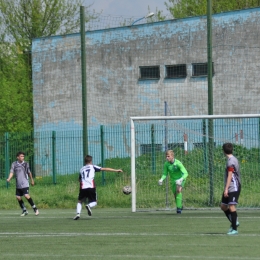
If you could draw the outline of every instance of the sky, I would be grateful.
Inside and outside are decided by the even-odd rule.
[[[150,9],[151,12],[155,12],[157,7],[158,11],[159,10],[163,11],[163,14],[167,16],[168,12],[164,3],[169,1],[165,0],[84,0],[85,7],[87,5],[93,4],[90,9],[93,10],[93,9],[97,12],[102,12],[103,15],[119,16],[130,17],[142,17],[148,14],[148,7],[149,5]]]

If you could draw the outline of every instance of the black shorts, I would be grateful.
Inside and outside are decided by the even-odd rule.
[[[228,193],[228,197],[224,197],[224,193],[223,192],[222,199],[221,203],[227,205],[234,205],[238,204],[238,201],[240,194],[241,189],[237,190],[239,191],[233,192]]]
[[[16,196],[20,196],[20,197],[25,195],[28,194],[29,194],[29,187],[25,188],[20,189],[16,188]]]
[[[80,189],[79,195],[78,196],[78,200],[83,201],[87,198],[88,199],[88,203],[95,202],[97,201],[97,197],[96,188],[88,188],[86,189]]]

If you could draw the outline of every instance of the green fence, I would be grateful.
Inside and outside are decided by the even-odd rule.
[[[32,173],[34,177],[44,183],[58,183],[60,178],[65,175],[77,173],[82,166],[84,159],[82,145],[82,131],[55,131],[28,133],[6,133],[0,137],[0,179],[5,179],[9,174],[11,163],[16,160],[16,154],[19,150],[25,152],[25,160],[29,162]],[[125,168],[130,168],[130,132],[129,128],[116,125],[114,126],[101,126],[88,131],[89,147],[89,154],[93,156],[93,163],[105,167],[121,167],[114,162],[112,158],[120,158],[129,157],[129,164]],[[106,173],[102,172],[102,185],[107,182]],[[130,169],[126,170],[130,173]]]
[[[259,200],[260,174],[260,121],[258,116],[257,118],[232,119],[214,119],[214,139],[213,158],[214,174],[210,179],[209,168],[208,144],[209,136],[207,130],[208,121],[203,119],[176,121],[137,123],[135,127],[135,139],[136,175],[138,207],[163,208],[166,200],[165,198],[171,198],[166,202],[167,207],[174,204],[170,189],[166,186],[160,188],[157,184],[162,172],[166,149],[173,149],[177,159],[183,162],[189,173],[185,191],[185,207],[196,207],[217,206],[223,189],[223,175],[225,167],[225,159],[221,147],[224,142],[231,142],[235,145],[234,154],[239,160],[241,168],[243,189],[240,203],[241,207],[260,207]],[[1,188],[8,187],[5,179],[9,173],[10,165],[16,158],[17,151],[22,150],[26,153],[26,159],[29,163],[38,185],[45,184],[58,184],[63,181],[65,176],[78,173],[83,164],[82,131],[51,131],[47,132],[23,133],[7,133],[0,137],[0,152]],[[125,173],[120,180],[120,184],[116,183],[117,174],[103,172],[96,177],[97,186],[103,185],[107,188],[106,192],[111,192],[122,189],[123,185],[130,184],[131,163],[130,156],[131,150],[130,125],[114,125],[110,126],[101,126],[88,130],[88,151],[93,157],[93,163],[105,167],[122,168]],[[211,179],[214,184],[214,199],[209,202]]]
[[[34,168],[34,137],[33,133],[6,133],[2,136],[0,136],[0,178],[7,178],[10,170],[11,162],[16,160],[16,153],[19,151],[23,151],[25,152],[27,156],[26,160],[30,163],[32,171]]]
[[[200,186],[200,182],[208,179],[208,144],[207,121],[197,119],[192,122],[189,120],[169,122],[154,122],[138,123],[135,128],[136,134],[135,146],[137,163],[136,172],[141,176],[145,176],[151,182],[152,188],[145,182],[143,188],[139,190],[139,195],[149,187],[149,192],[155,192],[157,180],[162,173],[162,166],[165,159],[164,151],[171,148],[177,153],[177,158],[184,162],[190,173],[189,179],[194,181],[187,186],[196,183],[195,192]],[[82,131],[74,131],[56,131],[28,133],[6,133],[0,137],[0,174],[2,187],[7,186],[5,179],[9,173],[11,163],[16,160],[16,153],[21,150],[25,152],[26,158],[29,163],[34,176],[38,184],[58,184],[64,176],[78,173],[83,164]],[[225,160],[221,148],[223,142],[231,142],[236,145],[235,153],[241,164],[243,178],[247,188],[260,187],[259,177],[260,167],[260,123],[259,118],[245,118],[239,120],[235,119],[229,120],[222,119],[214,120],[214,171],[219,173],[213,178],[219,178],[215,181],[219,193],[222,188],[222,183]],[[89,129],[88,134],[89,154],[93,156],[93,163],[105,167],[122,168],[128,179],[124,183],[128,183],[130,179],[131,165],[130,157],[131,151],[130,125],[104,125]],[[113,174],[103,172],[99,175],[97,180],[99,184],[104,185],[113,184],[115,179]],[[257,204],[250,199],[250,206]],[[136,181],[141,185],[142,177]],[[187,139],[186,149],[184,143]],[[205,192],[205,197],[209,195]]]

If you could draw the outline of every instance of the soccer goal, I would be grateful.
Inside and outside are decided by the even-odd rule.
[[[244,208],[260,208],[260,114],[251,114],[249,115],[216,115],[194,116],[165,116],[131,117],[131,175],[132,197],[132,212],[143,210],[170,210],[175,208],[175,201],[171,189],[168,177],[162,186],[157,185],[163,171],[163,165],[165,161],[165,151],[170,149],[174,151],[176,159],[181,161],[189,173],[183,192],[183,209],[211,208],[219,206],[224,186],[224,174],[226,159],[222,151],[222,145],[226,142],[231,142],[234,146],[234,150],[233,154],[239,159],[242,178],[242,190],[239,201],[239,207]]]

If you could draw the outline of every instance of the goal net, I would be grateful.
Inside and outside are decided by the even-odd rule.
[[[206,208],[219,206],[224,186],[224,175],[226,160],[222,150],[223,143],[228,142],[232,143],[234,146],[233,154],[237,157],[240,163],[242,182],[242,189],[238,206],[242,208],[259,208],[260,204],[260,114],[253,114],[251,115],[235,115],[177,116],[131,117],[131,174],[132,196],[132,212],[143,210],[170,210],[176,208],[174,197],[171,189],[169,177],[164,181],[163,186],[158,186],[158,181],[161,177],[163,170],[163,166],[166,159],[165,150],[174,150],[175,158],[181,161],[189,173],[183,192],[183,208],[187,209]]]

